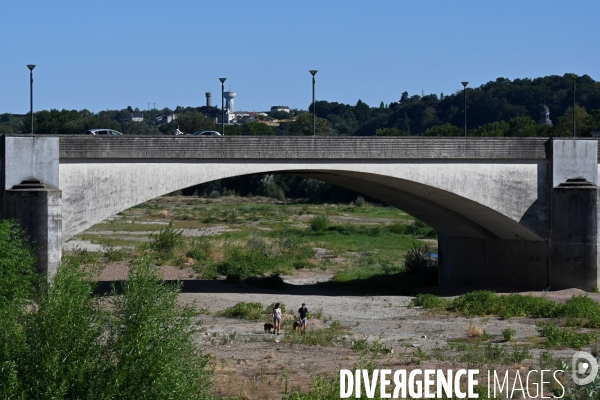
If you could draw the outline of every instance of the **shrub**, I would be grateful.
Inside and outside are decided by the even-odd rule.
[[[171,221],[165,229],[159,231],[159,233],[155,235],[150,233],[150,248],[155,252],[163,259],[170,258],[173,254],[173,250],[182,243],[180,242],[183,230],[176,231],[173,227],[173,221]]]
[[[360,196],[355,199],[357,200],[354,200],[354,205],[357,207],[363,207],[366,203],[365,199],[361,196]]]
[[[389,231],[395,234],[406,234],[407,230],[407,225],[403,223],[400,221],[395,221],[387,227]]]
[[[106,352],[115,358],[112,380],[119,398],[152,399],[168,398],[173,399],[199,399],[207,396],[209,385],[208,360],[195,345],[192,318],[196,313],[191,306],[182,306],[177,303],[181,285],[164,284],[147,258],[143,258],[137,262],[131,264],[128,280],[123,283],[121,296],[114,295],[114,317],[112,321],[108,343],[112,350]]]
[[[187,252],[186,256],[192,258],[197,261],[206,261],[210,259],[212,250],[212,243],[211,239],[207,238],[203,238],[192,241],[192,248]]]
[[[26,238],[25,233],[14,220],[0,220],[0,307],[14,305],[14,302],[21,303],[27,299],[32,293],[34,287],[33,284],[37,278],[35,270],[35,258],[33,253],[33,249]]]
[[[426,245],[419,245],[416,243],[414,243],[405,256],[404,265],[407,271],[411,273],[427,273],[431,270],[437,270],[437,260],[431,258],[431,253],[429,247]]]
[[[209,193],[208,197],[213,199],[218,198],[221,196],[220,192],[216,190],[213,190]]]
[[[411,299],[410,307],[415,306],[420,306],[426,309],[443,309],[451,305],[451,301],[432,294],[418,294],[412,301]]]
[[[102,298],[92,296],[94,285],[88,273],[84,272],[74,258],[65,257],[51,284],[42,284],[36,297],[37,305],[14,319],[21,325],[12,341],[14,347],[10,358],[3,358],[0,370],[0,398],[15,398],[97,399],[120,398],[153,399],[159,398],[180,399],[198,399],[206,396],[209,382],[207,360],[194,344],[191,318],[194,310],[177,305],[178,287],[162,283],[146,258],[131,265],[129,279],[122,285],[122,294],[112,292],[113,307],[106,307]],[[12,321],[2,319],[0,333]]]
[[[516,332],[514,329],[510,328],[507,328],[502,331],[503,338],[504,336],[505,341],[510,341],[514,339]]]
[[[314,216],[309,222],[309,223],[311,230],[317,233],[322,233],[326,231],[327,229],[329,224],[329,220],[327,216]]]
[[[122,248],[113,245],[111,241],[107,241],[106,243],[102,244],[102,252],[107,261],[112,262],[118,261],[122,261],[125,257],[125,252]]]
[[[236,318],[250,320],[258,320],[262,319],[263,313],[263,307],[261,303],[257,302],[239,302],[233,306],[229,307],[223,311],[218,314],[231,318]]]
[[[464,294],[455,299],[452,306],[453,309],[458,312],[469,316],[482,315],[488,315],[497,313],[498,307],[498,297],[496,293],[486,290],[482,290],[480,291],[476,291]]]
[[[577,333],[567,328],[560,328],[552,323],[541,323],[537,325],[537,329],[541,337],[545,337],[546,341],[545,343],[547,347],[556,347],[564,345],[577,349],[580,349],[596,340],[596,334],[592,333]]]
[[[484,333],[483,329],[480,327],[476,325],[470,323],[466,329],[467,335],[468,337],[473,338],[479,337],[483,335]]]

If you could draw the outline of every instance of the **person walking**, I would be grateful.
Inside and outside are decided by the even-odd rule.
[[[302,305],[300,309],[299,307],[298,313],[299,317],[300,327],[301,334],[304,334],[305,332],[306,327],[307,323],[307,317],[308,311],[304,302]]]
[[[280,303],[276,303],[273,310],[273,317],[274,327],[273,334],[275,334],[275,332],[278,336],[280,332],[280,325],[283,318],[283,316],[282,312],[280,308]]]

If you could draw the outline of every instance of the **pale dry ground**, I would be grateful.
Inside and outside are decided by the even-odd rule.
[[[303,270],[297,275],[285,277],[285,281],[296,286],[282,292],[257,288],[243,284],[227,284],[221,281],[195,281],[192,289],[180,294],[181,304],[192,304],[204,313],[208,310],[210,315],[200,315],[202,329],[196,340],[214,359],[215,370],[213,392],[217,396],[238,396],[248,399],[279,399],[295,387],[305,391],[316,376],[333,376],[342,368],[351,369],[360,361],[360,353],[350,349],[350,344],[357,339],[367,339],[370,343],[377,340],[394,352],[381,357],[380,368],[398,369],[431,368],[449,369],[466,368],[466,364],[458,362],[458,355],[450,352],[442,362],[434,358],[415,363],[415,352],[422,350],[430,355],[450,342],[467,339],[466,328],[471,324],[476,325],[492,336],[492,342],[503,343],[502,330],[509,327],[516,331],[515,343],[531,345],[532,359],[525,360],[522,365],[500,366],[500,371],[506,368],[525,372],[536,365],[540,354],[547,350],[539,344],[535,323],[541,321],[528,318],[516,318],[508,320],[497,318],[469,318],[446,315],[433,315],[422,310],[408,307],[412,296],[362,296],[324,290],[313,284],[330,278],[333,274],[327,271]],[[313,346],[283,343],[284,331],[280,336],[263,333],[263,321],[247,321],[222,317],[217,313],[241,301],[246,302],[260,302],[264,307],[278,301],[287,305],[286,319],[293,319],[289,312],[297,310],[304,301],[311,312],[321,308],[324,316],[321,320],[309,320],[309,329],[328,327],[334,319],[346,328],[343,332],[348,344],[343,346]],[[160,271],[165,279],[189,279],[194,274],[191,269],[162,266]],[[585,293],[576,289],[554,292],[521,292],[560,301]],[[101,278],[108,280],[126,278],[126,263],[117,263],[105,267]],[[551,350],[555,358],[571,359],[574,349]],[[587,294],[600,302],[600,294]]]

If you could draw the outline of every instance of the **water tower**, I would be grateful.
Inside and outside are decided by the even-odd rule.
[[[230,113],[234,113],[234,98],[236,97],[236,93],[230,90],[231,91],[228,91],[224,92],[224,98],[226,99],[226,103],[225,107]]]
[[[211,107],[211,100],[212,94],[211,92],[207,92],[205,93],[206,99],[206,107]]]

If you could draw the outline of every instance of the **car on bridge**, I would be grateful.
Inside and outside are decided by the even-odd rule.
[[[218,136],[222,136],[221,133],[220,133],[216,131],[200,131],[193,133],[192,136],[211,136],[215,137]]]
[[[103,128],[105,129],[93,129],[87,130],[82,134],[87,135],[105,135],[118,136],[122,136],[123,134],[117,131],[109,129]]]

